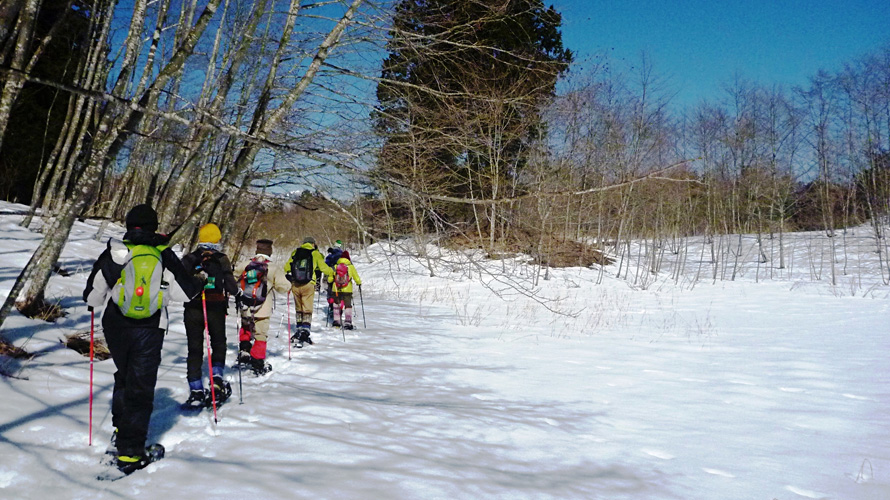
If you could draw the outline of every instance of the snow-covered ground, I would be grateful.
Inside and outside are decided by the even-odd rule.
[[[104,245],[94,239],[98,222],[78,223],[60,264],[77,274],[54,277],[48,295],[60,301],[70,314],[53,325],[12,315],[1,333],[39,356],[25,362],[0,359],[21,378],[3,378],[0,385],[0,498],[267,498],[356,499],[430,498],[779,499],[890,499],[890,347],[888,289],[872,263],[835,286],[812,279],[817,267],[803,262],[815,253],[811,235],[785,235],[799,273],[763,273],[769,266],[746,258],[735,281],[702,278],[691,248],[678,275],[668,264],[658,274],[616,279],[619,263],[604,269],[551,269],[549,278],[531,287],[531,266],[520,261],[478,262],[442,259],[432,279],[422,263],[385,244],[352,254],[363,280],[366,328],[359,307],[358,330],[345,333],[318,325],[324,321],[316,315],[313,347],[287,352],[285,298],[279,298],[270,341],[272,373],[259,379],[229,371],[236,398],[221,409],[217,426],[208,412],[188,418],[176,408],[186,398],[185,339],[179,306],[170,307],[172,323],[165,345],[149,439],[166,445],[167,458],[117,482],[95,480],[111,430],[109,406],[113,362],[95,362],[94,443],[88,447],[89,361],[58,342],[64,335],[89,330],[89,315],[79,298],[90,265]],[[0,297],[5,296],[41,236],[18,227],[20,205],[0,204]],[[511,283],[500,274],[504,268],[518,277]],[[231,334],[230,363],[236,347]]]

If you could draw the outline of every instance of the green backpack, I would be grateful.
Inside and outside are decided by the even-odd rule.
[[[135,319],[144,319],[152,316],[164,306],[164,294],[162,288],[162,280],[163,270],[161,252],[164,247],[158,247],[147,245],[133,245],[126,243],[129,251],[120,277],[112,290],[112,299],[118,306],[124,316]]]

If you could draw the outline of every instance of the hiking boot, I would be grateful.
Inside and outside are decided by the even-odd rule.
[[[353,330],[354,328],[355,327],[351,324],[349,323],[343,325],[343,329],[348,330]]]
[[[250,367],[255,375],[259,376],[268,373],[272,370],[272,366],[263,359],[252,358],[250,363]]]
[[[341,326],[340,322],[335,320],[335,321],[332,322],[332,326],[336,328]]]
[[[225,401],[231,396],[232,392],[231,385],[221,377],[217,376],[218,377],[213,377],[213,384],[214,394],[219,404]]]
[[[206,404],[207,399],[207,395],[204,389],[195,389],[190,391],[189,397],[183,405],[181,406],[186,409],[196,409],[203,408]]]
[[[249,350],[245,351],[246,350],[240,350],[238,356],[238,363],[241,364],[249,364],[251,361],[251,356]]]
[[[146,467],[151,462],[142,456],[118,455],[117,458],[117,468],[126,475],[128,475],[135,471]]]
[[[148,465],[163,458],[165,453],[164,447],[158,443],[145,448],[143,455],[117,455],[117,468],[126,475],[144,468]]]
[[[300,341],[304,343],[307,343],[311,345],[313,344],[313,342],[310,337],[310,331],[305,329],[300,331]]]

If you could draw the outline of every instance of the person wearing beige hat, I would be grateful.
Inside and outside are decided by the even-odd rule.
[[[211,395],[216,398],[216,403],[224,402],[231,394],[230,384],[224,380],[224,372],[227,347],[226,336],[226,317],[228,305],[228,297],[241,295],[241,291],[233,274],[231,262],[226,254],[222,252],[220,229],[213,222],[199,228],[197,249],[182,258],[184,265],[192,274],[201,278],[205,283],[203,293],[185,304],[184,317],[187,340],[187,380],[190,390],[189,398],[182,407],[186,409],[199,409],[212,403]],[[204,390],[202,373],[204,364],[205,327],[208,332],[212,351],[211,358],[212,373],[207,374],[213,386],[213,392]]]
[[[272,370],[272,366],[266,361],[266,348],[274,299],[268,296],[274,293],[286,294],[290,286],[279,265],[275,265],[272,260],[273,240],[261,239],[256,242],[256,254],[248,261],[238,265],[239,287],[242,293],[238,301],[242,324],[239,334],[239,363],[247,364],[259,376]]]

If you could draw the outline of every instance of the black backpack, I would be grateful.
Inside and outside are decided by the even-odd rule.
[[[304,285],[312,281],[314,268],[313,257],[313,250],[300,247],[292,254],[291,261],[291,268],[290,272],[293,284]]]
[[[199,256],[199,262],[196,267],[196,271],[203,270],[208,276],[207,282],[204,287],[206,294],[222,295],[224,292],[224,270],[220,260],[220,253],[210,250],[202,250]]]

